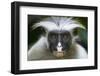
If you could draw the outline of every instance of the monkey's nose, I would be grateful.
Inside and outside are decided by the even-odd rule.
[[[58,42],[57,49],[58,52],[62,52],[62,47],[61,42]]]
[[[61,47],[61,42],[58,42],[58,47]]]

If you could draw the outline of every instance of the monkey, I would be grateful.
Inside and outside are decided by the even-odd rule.
[[[71,17],[55,17],[51,16],[53,17],[49,17],[42,20],[34,24],[32,27],[33,30],[38,29],[38,27],[42,27],[45,31],[45,35],[41,35],[41,36],[37,42],[33,45],[32,46],[29,50],[28,53],[28,59],[29,61],[34,60],[42,60],[57,59],[76,59],[87,58],[88,56],[86,51],[85,48],[76,42],[76,39],[80,37],[78,35],[74,35],[73,32],[76,28],[80,28],[85,30],[85,27],[77,21]]]

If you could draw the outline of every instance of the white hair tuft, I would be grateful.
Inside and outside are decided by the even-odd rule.
[[[39,22],[32,26],[33,30],[37,28],[38,27],[42,27],[48,31],[55,30],[71,30],[78,27],[84,29],[85,29],[85,27],[77,21],[75,20],[71,17],[49,17],[47,18],[46,18],[43,20]]]

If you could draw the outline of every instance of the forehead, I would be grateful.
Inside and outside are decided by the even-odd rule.
[[[61,31],[57,30],[52,30],[54,31],[50,31],[49,34],[65,34],[69,32],[65,30],[59,30]]]

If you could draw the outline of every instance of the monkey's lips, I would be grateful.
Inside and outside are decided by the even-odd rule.
[[[65,52],[61,51],[63,52],[54,51],[53,54],[55,56],[58,58],[63,58],[65,54]]]

